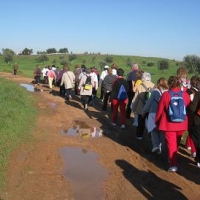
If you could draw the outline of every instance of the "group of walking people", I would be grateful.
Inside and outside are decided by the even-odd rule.
[[[136,128],[136,140],[142,140],[146,131],[150,134],[152,145],[152,153],[156,153],[161,154],[166,145],[167,145],[169,166],[168,172],[174,172],[178,171],[177,154],[180,142],[183,135],[187,130],[188,134],[186,146],[191,149],[191,155],[195,160],[197,167],[200,167],[200,83],[200,79],[198,76],[194,76],[189,80],[187,75],[187,71],[185,67],[178,67],[177,74],[168,78],[160,77],[155,84],[151,81],[151,73],[140,70],[138,64],[133,64],[131,70],[125,78],[124,74],[124,70],[115,64],[110,67],[106,65],[101,73],[94,67],[88,68],[84,65],[76,65],[74,70],[70,70],[69,65],[64,65],[62,70],[59,70],[59,73],[55,73],[53,77],[49,76],[52,70],[50,68],[46,74],[50,83],[48,87],[52,88],[52,82],[55,78],[57,84],[60,88],[60,96],[64,97],[67,102],[72,98],[72,90],[74,89],[75,95],[80,95],[81,102],[85,111],[88,111],[88,106],[94,106],[94,104],[98,88],[100,92],[100,101],[102,101],[102,112],[108,111],[108,107],[110,104],[111,116],[111,124],[116,127],[118,123],[121,129],[126,129],[126,120],[131,120],[133,117],[133,124]],[[186,112],[183,120],[178,122],[171,121],[169,117],[169,109],[172,99],[172,95],[176,99],[175,103],[182,102],[182,107],[184,107]],[[177,101],[179,95],[182,97]],[[120,117],[118,120],[118,114]]]

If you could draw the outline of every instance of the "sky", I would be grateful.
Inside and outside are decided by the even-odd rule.
[[[4,48],[9,48],[16,52],[21,52],[24,48],[33,49],[34,55],[39,51],[45,51],[50,48],[55,48],[57,51],[62,48],[67,48],[69,51],[77,54],[86,52],[93,53],[109,54],[167,58],[181,61],[187,55],[195,55],[200,56],[200,0],[31,0],[5,0],[7,1],[0,0],[0,53]]]

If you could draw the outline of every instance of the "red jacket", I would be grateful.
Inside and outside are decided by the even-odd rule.
[[[173,122],[170,122],[168,119],[168,108],[170,100],[170,95],[168,91],[164,92],[159,102],[157,111],[156,116],[155,122],[159,130],[165,131],[184,131],[188,129],[188,120],[186,115],[186,120],[182,122],[176,122],[178,123]],[[186,108],[189,105],[190,101],[190,97],[187,92],[183,92],[183,97],[185,104]],[[181,91],[180,88],[172,88],[171,91],[178,92],[176,91]]]

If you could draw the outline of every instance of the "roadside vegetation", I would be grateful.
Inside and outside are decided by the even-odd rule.
[[[11,152],[21,144],[25,142],[29,142],[32,141],[31,134],[31,130],[34,126],[37,112],[35,104],[35,100],[31,99],[31,95],[27,95],[27,91],[26,91],[20,86],[2,78],[0,78],[0,192],[5,183],[5,176],[9,159]]]

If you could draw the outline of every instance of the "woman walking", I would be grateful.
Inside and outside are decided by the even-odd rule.
[[[156,117],[155,122],[159,130],[164,132],[168,150],[169,167],[168,171],[171,172],[175,172],[178,170],[177,163],[177,153],[179,144],[182,136],[185,131],[187,130],[188,126],[188,121],[187,116],[185,116],[185,120],[181,122],[174,122],[169,119],[169,106],[171,98],[171,93],[172,93],[176,95],[181,94],[182,98],[183,98],[183,102],[186,108],[188,106],[190,102],[190,98],[187,92],[183,91],[181,91],[180,84],[178,77],[174,76],[170,76],[168,80],[168,82],[169,90],[163,93],[158,105],[158,109],[156,113]]]

